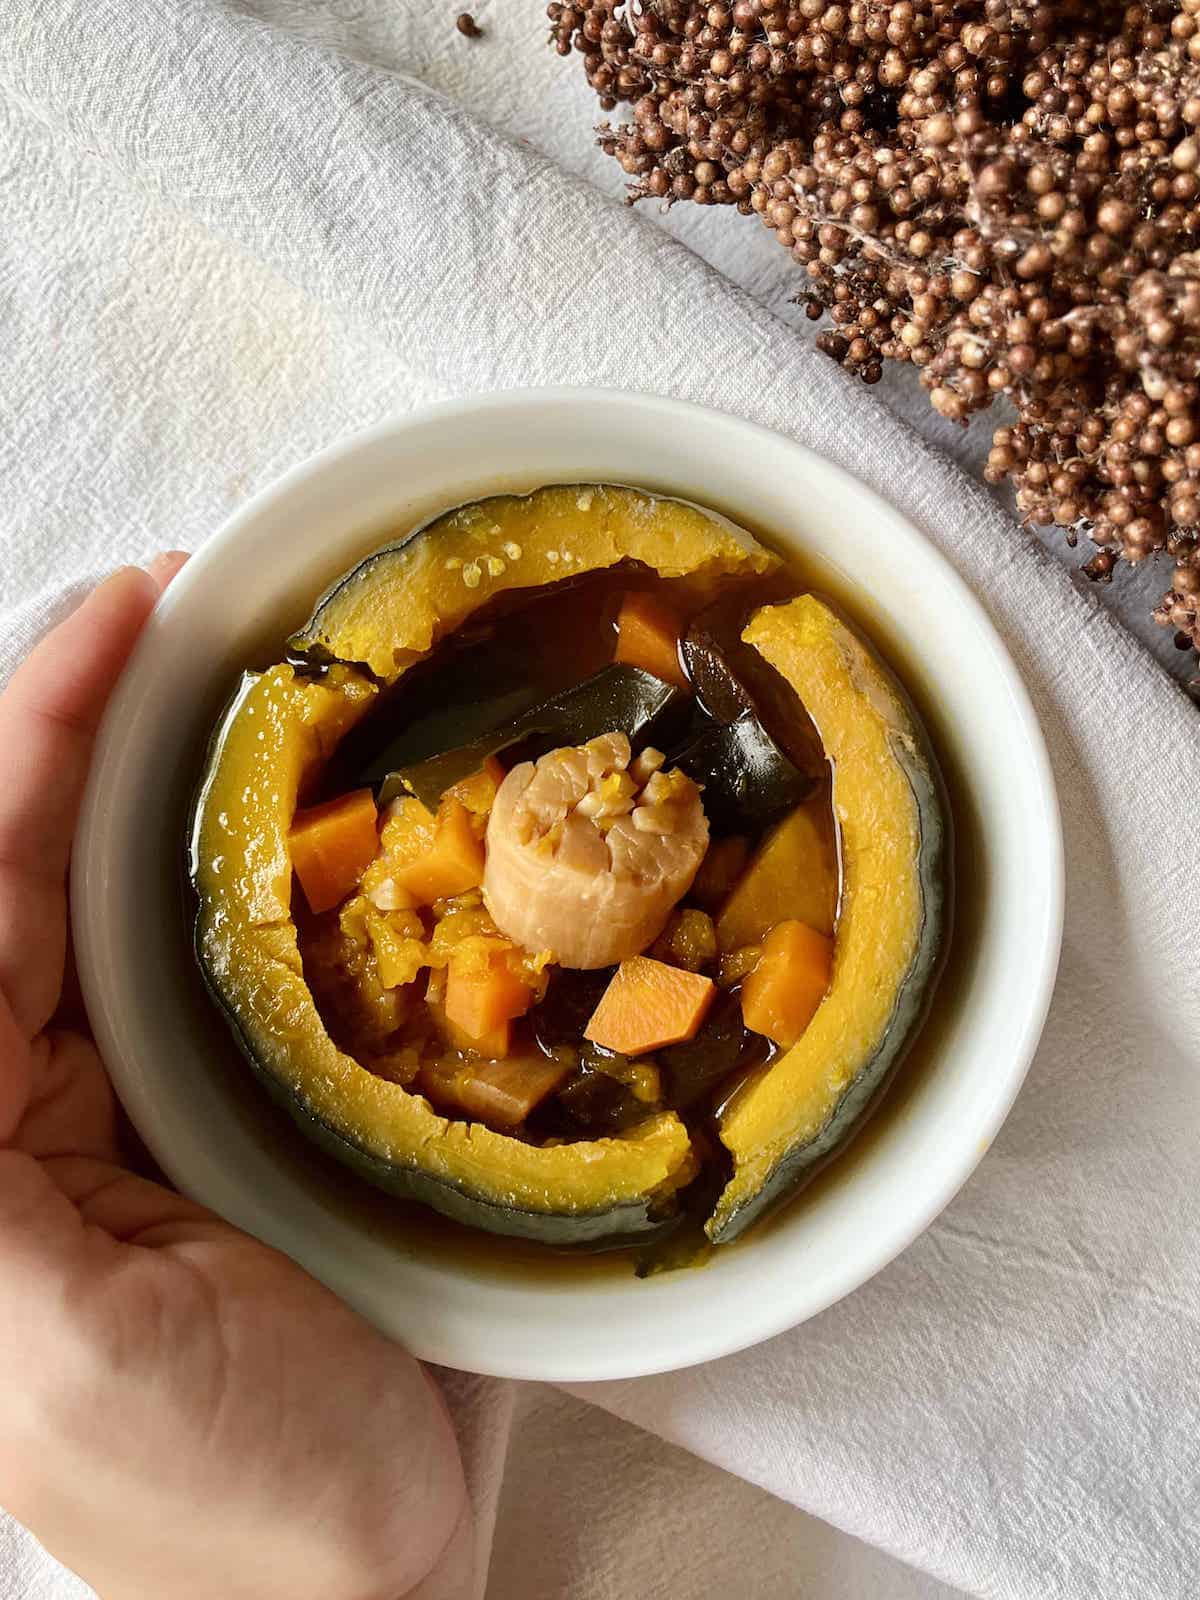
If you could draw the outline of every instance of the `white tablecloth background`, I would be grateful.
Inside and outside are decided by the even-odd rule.
[[[480,1511],[478,1595],[589,1597],[939,1597],[960,1591],[1004,1600],[1191,1599],[1200,1588],[1198,1514],[1200,1008],[1191,920],[1200,887],[1193,800],[1200,777],[1194,709],[1131,636],[941,451],[977,461],[979,433],[955,434],[893,383],[886,397],[919,431],[849,382],[780,319],[795,285],[782,253],[747,221],[682,208],[664,219],[620,209],[571,171],[616,192],[618,174],[589,150],[590,104],[579,77],[545,53],[538,0],[492,0],[476,10],[487,37],[464,41],[444,0],[36,0],[0,0],[0,603],[7,609],[1,669],[52,616],[72,579],[168,545],[194,546],[249,492],[322,443],[427,398],[513,384],[597,381],[702,399],[791,432],[860,472],[924,528],[982,594],[1030,683],[1052,753],[1066,821],[1070,881],[1063,972],[1043,1045],[1017,1109],[974,1179],[926,1236],[855,1297],[759,1350],[681,1375],[580,1389],[577,1394],[448,1376]],[[11,1525],[0,1523],[1,1600],[84,1593]],[[662,219],[728,277],[668,239]]]

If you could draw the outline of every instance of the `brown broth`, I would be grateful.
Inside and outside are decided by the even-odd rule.
[[[605,1250],[566,1250],[490,1234],[456,1224],[425,1207],[396,1199],[373,1188],[311,1145],[268,1101],[247,1069],[200,980],[190,950],[191,899],[185,891],[179,941],[194,1002],[192,1024],[209,1041],[217,1072],[237,1103],[239,1118],[258,1142],[307,1186],[316,1186],[329,1210],[408,1257],[439,1256],[482,1278],[537,1278],[557,1282],[631,1272],[643,1247],[627,1245]],[[809,588],[829,598],[877,648],[903,684],[928,733],[945,782],[953,832],[954,880],[978,891],[957,903],[946,963],[927,1018],[869,1121],[836,1158],[780,1212],[758,1224],[749,1237],[759,1237],[785,1215],[852,1181],[861,1162],[908,1112],[950,1029],[970,984],[977,958],[986,857],[979,822],[954,744],[917,663],[904,659],[883,618],[828,571],[791,559],[787,565],[797,593]],[[531,607],[547,623],[536,682],[548,694],[601,668],[611,657],[612,627],[621,591],[650,586],[673,592],[676,605],[689,616],[714,597],[713,581],[667,580],[629,568],[595,575],[534,599],[509,596],[471,621],[472,634],[487,626],[500,630],[519,612],[526,625]],[[323,789],[335,788],[345,767],[340,763]],[[753,529],[770,545],[770,535]]]
[[[631,589],[652,595],[678,619],[682,635],[700,614],[711,648],[698,659],[730,664],[738,686],[732,703],[724,666],[699,684],[677,732],[686,742],[707,731],[724,738],[724,722],[741,710],[748,691],[758,719],[795,763],[800,789],[816,786],[808,806],[824,825],[827,860],[837,860],[836,828],[823,753],[812,721],[786,681],[739,639],[746,620],[760,606],[793,598],[800,590],[788,573],[745,579],[684,577],[669,580],[632,561],[533,591],[510,591],[480,609],[398,682],[345,741],[320,780],[319,794],[334,795],[386,775],[393,760],[407,766],[458,748],[567,689],[581,688],[612,661],[619,608]],[[406,991],[378,989],[373,955],[339,931],[337,909],[313,920],[297,895],[296,919],[305,974],[327,1030],[340,1049],[369,1069],[426,1095],[449,1118],[468,1116],[456,1094],[456,1074],[470,1071],[474,1055],[444,1045],[425,1000],[429,974],[423,972]],[[601,1137],[644,1117],[651,1108],[614,1084],[609,1073],[620,1077],[621,1059],[584,1043],[575,1015],[553,1041],[582,1066],[598,1068],[603,1077],[566,1078],[520,1127],[494,1122],[498,1131],[537,1142],[549,1137],[580,1141]],[[728,1098],[728,1081],[778,1053],[763,1037],[742,1032],[740,1008],[718,1026],[719,1003],[696,1041],[659,1056],[665,1092],[653,1109],[673,1109],[695,1130],[713,1124],[712,1107]],[[539,1016],[556,993],[577,994],[586,978],[564,971],[553,976],[551,995],[513,1025],[510,1055],[538,1054]],[[708,1092],[701,1089],[704,1070],[712,1071],[716,1027],[738,1063]],[[753,848],[766,829],[740,811],[725,825]],[[584,1116],[567,1108],[574,1091],[607,1090]],[[727,751],[718,768],[706,763],[712,797],[715,771],[727,772]],[[601,992],[588,983],[584,1018]],[[839,897],[836,877],[828,887],[831,904]],[[719,834],[721,808],[708,810]],[[705,707],[702,690],[717,697],[713,707]],[[411,1078],[418,1057],[423,1063],[415,1084]],[[398,1079],[394,1063],[407,1063]],[[696,903],[686,894],[680,907]]]

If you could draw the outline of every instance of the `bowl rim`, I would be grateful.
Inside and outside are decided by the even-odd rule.
[[[659,395],[600,387],[559,385],[489,392],[444,400],[387,417],[304,458],[239,505],[195,553],[164,596],[151,629],[139,640],[98,731],[71,867],[71,922],[80,980],[95,1034],[119,1098],[154,1158],[178,1189],[204,1202],[203,1187],[176,1166],[168,1135],[139,1076],[126,1064],[104,988],[102,875],[90,872],[118,771],[133,690],[181,601],[256,523],[330,472],[377,446],[416,429],[484,420],[498,412],[525,412],[551,405],[640,412],[647,424],[669,429],[715,423],[728,433],[732,449],[739,437],[790,453],[801,469],[807,468],[887,511],[890,537],[898,538],[936,570],[966,618],[986,641],[1029,760],[1035,797],[1044,822],[1038,871],[1044,874],[1044,918],[1027,950],[1028,1004],[1001,1083],[939,1182],[871,1250],[827,1275],[825,1289],[797,1308],[795,1296],[766,1297],[732,1327],[716,1321],[709,1336],[693,1335],[684,1353],[623,1350],[607,1361],[591,1357],[581,1364],[532,1357],[482,1364],[452,1352],[413,1348],[418,1358],[502,1377],[564,1382],[636,1377],[680,1369],[747,1349],[804,1322],[860,1287],[905,1250],[937,1217],[975,1170],[1007,1116],[1031,1065],[1051,1005],[1061,949],[1065,900],[1065,856],[1060,810],[1048,751],[1031,697],[1001,635],[983,605],[949,558],[909,517],[853,473],[785,434],[716,408]],[[330,1284],[337,1275],[300,1263]],[[352,508],[347,507],[347,530],[355,527]]]

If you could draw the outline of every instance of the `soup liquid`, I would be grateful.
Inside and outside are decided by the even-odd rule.
[[[612,662],[620,607],[632,589],[649,594],[687,629],[698,618],[688,659],[696,664],[693,698],[682,701],[665,744],[668,750],[703,736],[727,741],[726,724],[750,699],[757,717],[792,761],[790,790],[769,770],[755,790],[775,796],[773,823],[789,811],[808,788],[805,810],[820,830],[830,879],[813,898],[835,908],[838,894],[836,834],[825,761],[815,729],[789,685],[739,637],[749,617],[764,604],[792,598],[798,588],[787,575],[745,580],[667,579],[630,561],[541,591],[511,592],[481,611],[410,671],[346,740],[320,785],[325,797],[465,746],[569,687],[586,696],[586,682]],[[695,1041],[657,1056],[662,1096],[648,1104],[620,1085],[646,1069],[585,1041],[581,1034],[613,972],[582,973],[553,969],[548,994],[512,1026],[511,1057],[571,1059],[578,1068],[537,1106],[519,1128],[494,1123],[499,1131],[537,1143],[549,1138],[574,1142],[604,1137],[643,1120],[654,1109],[672,1109],[685,1118],[709,1169],[692,1201],[722,1187],[730,1172],[713,1116],[741,1080],[779,1053],[772,1041],[743,1028],[738,991],[719,996]],[[424,998],[431,976],[423,971],[407,991],[381,991],[371,948],[340,932],[336,910],[316,919],[305,916],[299,894],[293,902],[306,976],[328,1031],[340,1048],[368,1069],[424,1094],[449,1118],[470,1115],[453,1096],[455,1076],[471,1070],[472,1055],[448,1047]],[[714,839],[733,835],[751,852],[766,829],[764,818],[724,803],[733,752],[724,743],[717,763],[705,762],[703,799]],[[546,744],[573,744],[580,737],[569,716],[561,731],[544,738]],[[736,985],[758,948],[722,975],[723,989]],[[678,905],[698,905],[689,893]],[[703,970],[717,977],[715,961]]]
[[[782,579],[663,579],[632,563],[538,591],[508,593],[484,608],[401,681],[339,749],[307,803],[346,790],[380,747],[405,729],[406,760],[417,761],[448,748],[594,674],[612,661],[616,618],[622,595],[634,588],[657,591],[686,621],[741,587],[751,604],[785,600],[810,588],[833,600],[894,666],[900,664],[876,618],[865,628],[854,598],[823,572],[811,583],[792,561]],[[726,1173],[713,1118],[746,1074],[733,1074],[689,1123],[713,1153],[708,1173],[695,1185],[695,1218],[659,1244],[616,1244],[608,1250],[567,1250],[468,1229],[431,1210],[377,1191],[313,1147],[268,1103],[223,1033],[222,1048],[263,1141],[308,1184],[317,1184],[326,1204],[406,1257],[450,1256],[477,1275],[503,1278],[533,1274],[552,1279],[699,1264],[707,1253],[700,1226]],[[975,923],[960,914],[932,1011],[869,1121],[844,1151],[783,1209],[804,1206],[845,1182],[911,1102],[952,1018],[956,998],[968,981],[974,958]],[[981,856],[977,827],[948,742],[940,733],[935,707],[924,704],[910,675],[919,711],[947,784],[948,811],[955,821],[955,877],[978,872]],[[812,762],[816,733],[803,708],[781,678],[782,697],[770,697],[767,727],[796,763]],[[827,768],[817,803],[836,857],[836,833]],[[769,1217],[746,1235],[752,1240],[774,1225]]]

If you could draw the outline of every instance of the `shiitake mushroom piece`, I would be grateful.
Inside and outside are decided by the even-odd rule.
[[[664,1102],[677,1111],[688,1111],[732,1074],[765,1064],[778,1052],[773,1042],[744,1027],[739,993],[723,992],[717,999],[703,1025],[692,1039],[657,1051],[656,1058],[662,1078]]]
[[[692,619],[681,643],[681,657],[700,706],[716,723],[735,724],[750,715],[798,771],[815,776],[823,769],[824,757],[818,733],[790,685],[741,636],[751,616],[762,607],[777,604],[794,596],[796,586],[784,575],[733,587]]]
[[[586,1060],[581,1062],[574,1076],[550,1099],[543,1104],[530,1122],[540,1137],[563,1137],[576,1140],[616,1134],[645,1121],[655,1109],[636,1097],[627,1086],[600,1066]]]
[[[531,708],[511,717],[503,694],[491,705],[495,716],[485,732],[479,733],[480,711],[472,707],[465,722],[455,707],[448,707],[441,723],[446,744],[441,752],[415,762],[404,758],[412,746],[408,729],[382,751],[358,777],[358,783],[378,786],[381,805],[404,793],[414,794],[432,810],[448,787],[478,770],[487,756],[500,754],[507,766],[538,757],[559,746],[580,744],[618,728],[628,734],[635,750],[648,743],[669,744],[687,725],[692,696],[633,666],[612,665]],[[457,736],[466,724],[472,728],[472,736],[463,741]]]
[[[705,813],[715,834],[758,833],[805,799],[818,781],[811,772],[799,770],[752,713],[746,712],[729,724],[711,723],[691,742],[671,753],[670,764],[679,767],[701,787]]]
[[[528,1015],[535,1043],[549,1057],[564,1048],[579,1050],[583,1044],[585,1028],[615,973],[614,967],[590,970],[580,970],[556,967],[552,969],[545,995]]]

